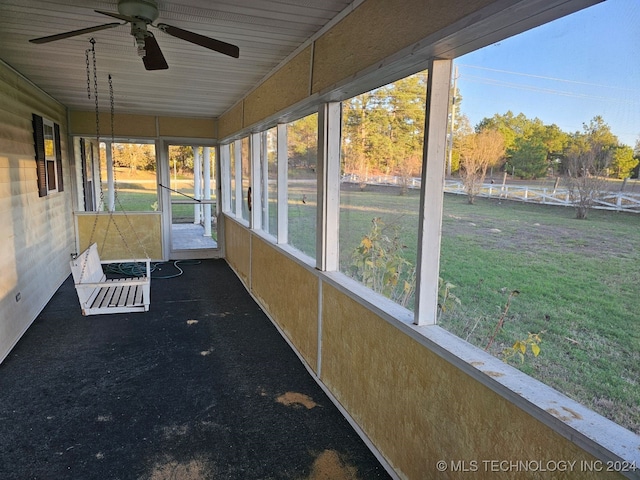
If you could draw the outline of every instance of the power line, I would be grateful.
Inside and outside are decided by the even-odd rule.
[[[483,70],[512,75],[527,77],[560,82],[572,84],[597,87],[602,88],[614,89],[627,91],[635,93],[638,93],[638,89],[607,85],[587,82],[540,75],[526,73],[493,68],[474,65],[462,64],[455,64],[461,67]]]
[[[612,97],[607,97],[560,90],[530,85],[521,84],[471,75],[466,75],[463,77],[472,82],[489,85],[530,91],[561,96],[585,99],[589,99],[623,104],[627,105],[640,103],[638,99],[632,97],[623,99]]]

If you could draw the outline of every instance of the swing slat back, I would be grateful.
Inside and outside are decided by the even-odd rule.
[[[81,306],[83,315],[148,311],[150,303],[150,260],[127,259],[123,260],[101,261],[97,251],[97,246],[94,242],[90,247],[70,262],[75,286]],[[107,279],[102,266],[109,263],[146,263],[146,275],[141,277]]]

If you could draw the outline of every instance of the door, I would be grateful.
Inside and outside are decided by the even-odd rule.
[[[209,146],[165,143],[163,157],[166,161],[163,178],[160,184],[163,200],[164,237],[168,245],[169,259],[212,258],[218,256],[217,230],[217,185],[215,156],[216,148]]]

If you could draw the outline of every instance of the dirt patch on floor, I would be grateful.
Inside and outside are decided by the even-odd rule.
[[[286,392],[286,393],[276,398],[276,401],[287,406],[298,407],[304,407],[308,409],[311,409],[318,406],[309,396],[300,393],[294,392]]]
[[[324,450],[315,460],[312,466],[311,472],[309,476],[306,480],[358,480],[357,469],[353,466],[346,463],[337,451],[333,450]]]
[[[200,480],[204,478],[210,478],[211,472],[209,466],[205,460],[197,458],[184,462],[179,462],[170,458],[167,458],[162,461],[155,464],[149,476],[143,478],[150,480],[172,480],[176,479],[185,480]]]

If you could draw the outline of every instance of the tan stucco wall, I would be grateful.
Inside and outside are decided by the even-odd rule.
[[[299,352],[311,368],[316,369],[318,354],[318,278],[314,275],[309,274],[307,269],[278,252],[270,245],[258,237],[252,235],[251,278],[251,290],[254,295],[270,313],[271,317],[283,331],[295,344]]]
[[[214,139],[217,135],[217,120],[210,118],[193,118],[124,114],[115,113],[114,118],[114,136],[132,138],[155,138],[161,136]],[[69,127],[71,135],[83,135],[91,137],[96,137],[96,124],[95,111],[69,111]],[[101,140],[108,140],[111,135],[111,117],[109,113],[100,113],[99,118]]]
[[[74,248],[72,208],[72,187],[69,172],[66,109],[0,61],[0,226],[0,347],[0,363],[39,313],[59,286],[70,273],[69,260]],[[63,168],[64,191],[39,197],[38,193],[32,122],[33,112],[60,125]]]
[[[141,259],[149,258],[153,260],[163,260],[161,229],[161,213],[157,212],[117,213],[83,213],[77,212],[76,216],[79,248],[78,253],[82,252],[92,243],[97,243],[100,260]]]

